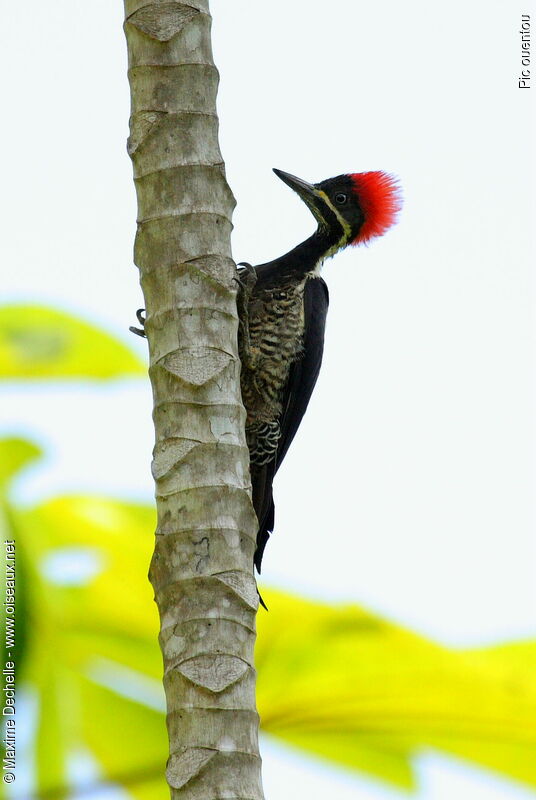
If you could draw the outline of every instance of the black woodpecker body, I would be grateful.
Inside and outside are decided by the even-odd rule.
[[[241,383],[242,395],[247,414],[246,434],[250,457],[253,503],[259,523],[254,561],[259,573],[265,546],[274,526],[273,479],[301,422],[317,379],[322,361],[325,325],[329,299],[327,287],[319,273],[324,260],[348,245],[362,243],[382,234],[393,224],[400,206],[398,189],[394,179],[380,171],[338,176],[313,185],[279,170],[274,170],[277,176],[295,190],[313,214],[318,224],[316,232],[292,250],[274,261],[241,271],[240,314],[241,320],[239,344],[242,364]]]

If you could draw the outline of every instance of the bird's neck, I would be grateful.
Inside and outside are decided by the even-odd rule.
[[[277,267],[278,274],[296,278],[304,278],[310,275],[319,274],[324,259],[334,254],[341,246],[337,236],[325,230],[319,229],[313,235],[268,265]]]

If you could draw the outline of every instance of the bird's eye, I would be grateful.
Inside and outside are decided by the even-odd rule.
[[[343,193],[340,192],[335,195],[335,201],[336,203],[341,205],[347,202],[347,195]]]

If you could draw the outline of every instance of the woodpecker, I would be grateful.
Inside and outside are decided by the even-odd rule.
[[[279,258],[254,267],[246,263],[239,264],[239,351],[241,362],[241,393],[246,412],[246,436],[250,457],[253,505],[259,521],[254,562],[259,574],[266,544],[274,527],[273,479],[284,458],[302,420],[318,377],[323,355],[325,326],[329,300],[327,285],[319,274],[324,261],[349,245],[367,244],[371,239],[383,235],[395,222],[401,207],[401,196],[396,179],[384,172],[376,171],[342,175],[313,184],[274,168],[275,175],[296,192],[312,213],[317,223],[317,228],[313,235]],[[146,324],[142,308],[136,314],[141,325]],[[145,337],[144,328],[130,327],[132,332]]]
[[[329,301],[328,288],[319,274],[324,261],[349,245],[366,244],[372,239],[385,233],[396,220],[402,202],[396,178],[380,171],[341,175],[313,184],[274,168],[275,175],[296,192],[312,213],[317,223],[315,233],[282,257],[254,267],[245,263],[240,264],[239,281],[239,351],[242,365],[241,380],[242,399],[246,410],[246,437],[249,450],[253,504],[259,522],[254,563],[259,573],[266,544],[274,528],[274,507],[272,483],[302,420],[318,377],[323,355],[325,325]]]

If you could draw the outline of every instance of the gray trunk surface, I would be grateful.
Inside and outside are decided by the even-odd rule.
[[[216,105],[218,74],[212,59],[208,0],[192,0],[187,4],[157,0],[125,0],[132,111],[128,149],[133,162],[138,204],[138,228],[134,250],[147,310],[146,327],[150,353],[150,375],[154,399],[155,444],[153,465],[158,515],[155,550],[149,573],[160,615],[170,753],[166,773],[172,797],[183,800],[262,800],[253,654],[258,598],[252,568],[257,524],[250,497],[249,461],[244,432],[244,411],[240,396],[235,270],[230,247],[231,217],[235,201],[226,181],[218,140]]]

